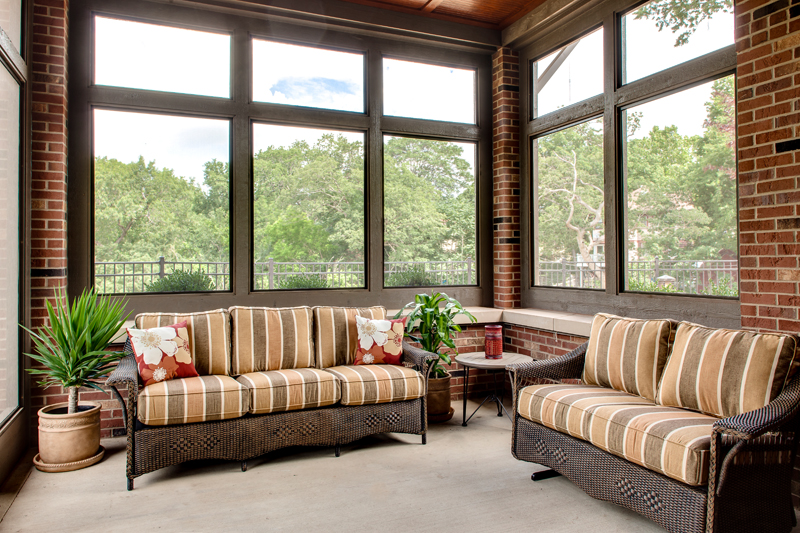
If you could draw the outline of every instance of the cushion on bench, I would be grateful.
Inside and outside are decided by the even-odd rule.
[[[654,400],[659,380],[670,349],[677,322],[670,320],[640,320],[599,313],[593,319],[582,379],[585,384],[608,387]]]
[[[798,337],[788,334],[771,334],[748,331],[719,329],[683,322],[678,327],[672,352],[663,373],[656,400],[661,405],[687,408],[720,417],[732,416],[763,407],[779,394],[796,371]]]
[[[310,307],[274,308],[242,307],[236,306],[230,308],[232,345],[232,375],[238,375],[253,372],[315,367],[314,353],[312,312]]]
[[[193,361],[199,375],[230,375],[230,326],[229,313],[225,308],[211,311],[183,314],[159,313],[142,313],[136,316],[135,321],[137,329],[147,329],[157,327],[162,327],[186,321]]]
[[[279,411],[286,411],[327,406],[338,402],[341,395],[339,383],[334,375],[326,371],[310,368],[301,368],[248,373],[240,376],[236,379],[247,386],[250,391],[250,414],[261,414]]]
[[[381,306],[365,308],[343,307],[313,307],[315,331],[314,342],[317,368],[323,369],[336,366],[353,364],[358,339],[355,315],[373,319],[385,319],[387,310]]]
[[[403,366],[391,365],[360,365],[356,366],[338,366],[324,369],[337,377],[341,385],[341,405],[357,405],[385,403],[419,398],[425,394],[424,382],[419,372]]]
[[[518,412],[525,418],[584,440],[608,452],[690,485],[706,485],[708,480],[710,445],[713,424],[717,418],[686,410],[661,406],[634,396],[606,389],[576,385],[537,385],[523,389],[520,393]]]
[[[250,405],[250,393],[246,386],[227,376],[215,375],[176,379],[149,385],[140,392],[137,404],[138,418],[142,423],[155,426],[200,422],[210,420],[220,420],[240,417],[248,412]]]

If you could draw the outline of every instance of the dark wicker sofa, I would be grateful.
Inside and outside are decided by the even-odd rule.
[[[515,458],[544,465],[568,478],[594,498],[612,502],[640,513],[672,532],[753,532],[790,531],[796,524],[790,485],[797,447],[798,411],[800,407],[800,377],[789,378],[779,394],[761,408],[716,420],[711,431],[707,484],[692,486],[630,461],[618,454],[610,453],[589,442],[521,416],[519,401],[522,392],[527,386],[568,382],[573,383],[583,378],[588,342],[569,354],[549,360],[541,360],[509,367],[514,393],[515,420],[513,426],[512,453]]]
[[[128,491],[133,489],[133,480],[137,477],[164,467],[198,459],[216,459],[240,461],[242,470],[246,470],[248,460],[278,449],[291,446],[333,446],[338,458],[341,446],[369,435],[390,432],[422,435],[422,444],[426,443],[427,422],[426,409],[427,383],[432,364],[439,356],[402,343],[402,364],[418,371],[424,384],[423,395],[413,399],[363,405],[343,405],[339,402],[324,407],[277,411],[265,414],[246,414],[232,418],[199,422],[161,425],[145,425],[140,420],[140,396],[142,389],[135,359],[128,340],[125,349],[128,355],[122,360],[106,382],[122,405],[127,434],[127,459],[126,474]],[[123,400],[116,387],[127,389],[127,398]],[[164,323],[169,323],[177,317],[171,316]]]

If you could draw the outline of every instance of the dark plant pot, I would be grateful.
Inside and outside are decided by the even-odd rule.
[[[428,382],[427,405],[428,422],[432,423],[443,422],[450,420],[453,416],[454,410],[451,405],[451,398],[450,385],[451,377],[449,373],[445,377],[437,378],[431,377]]]

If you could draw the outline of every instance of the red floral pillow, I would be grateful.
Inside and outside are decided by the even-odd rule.
[[[187,329],[187,321],[172,325],[142,330],[129,328],[127,330],[138,366],[138,371],[145,386],[156,383],[177,378],[192,377],[200,376],[194,367]]]
[[[369,319],[356,315],[356,322],[359,341],[356,348],[354,360],[354,365],[379,364],[401,365],[402,343],[404,335],[404,329],[407,317],[391,320],[377,320]]]

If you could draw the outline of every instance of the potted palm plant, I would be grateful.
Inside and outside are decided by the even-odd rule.
[[[452,335],[461,331],[461,326],[455,322],[455,316],[464,315],[472,322],[476,321],[475,317],[470,313],[456,300],[443,293],[433,292],[430,296],[426,294],[417,294],[413,302],[407,303],[393,318],[400,318],[406,309],[411,309],[407,321],[408,326],[405,336],[411,340],[419,343],[424,350],[437,354],[439,358],[434,364],[428,389],[427,404],[428,420],[434,422],[441,422],[451,419],[454,410],[451,406],[450,383],[450,374],[443,365],[451,363],[451,354],[459,355]]]
[[[69,305],[65,292],[59,288],[55,308],[47,301],[49,324],[39,327],[35,332],[22,326],[30,335],[35,353],[25,354],[43,367],[28,369],[31,374],[43,377],[37,384],[45,388],[60,384],[68,393],[68,402],[49,405],[39,410],[39,453],[33,461],[41,471],[68,471],[88,466],[102,459],[103,450],[100,446],[100,404],[96,402],[78,402],[78,390],[83,386],[104,391],[95,381],[107,375],[125,354],[105,351],[110,342],[118,333],[129,315],[123,317],[125,302],[98,295],[94,289],[85,291]]]

